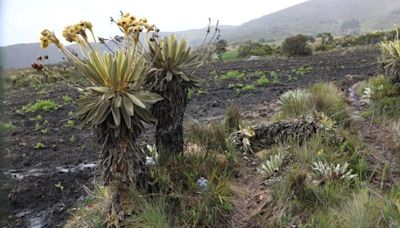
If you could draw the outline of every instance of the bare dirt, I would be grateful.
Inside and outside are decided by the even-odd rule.
[[[82,185],[90,185],[97,169],[91,166],[83,168],[85,164],[96,164],[99,149],[93,140],[93,135],[90,130],[80,130],[76,127],[69,128],[64,125],[71,117],[67,114],[75,109],[73,104],[64,105],[62,96],[67,95],[71,96],[74,100],[78,98],[79,94],[62,83],[47,85],[41,94],[38,90],[27,88],[13,88],[8,91],[5,98],[6,116],[17,128],[7,136],[6,151],[9,166],[6,171],[11,178],[9,186],[9,196],[12,208],[8,221],[8,227],[61,227],[70,214],[71,208],[75,207],[79,201],[84,200],[85,194]],[[316,81],[333,81],[341,84],[347,75],[360,75],[364,77],[375,75],[378,68],[376,61],[379,53],[378,49],[370,48],[349,51],[349,50],[318,54],[308,57],[254,61],[241,61],[225,63],[199,69],[196,73],[204,81],[201,94],[194,94],[188,106],[185,119],[186,123],[193,121],[202,121],[220,118],[228,105],[233,104],[239,107],[247,119],[254,122],[265,121],[274,113],[274,101],[284,92],[293,89],[307,87]],[[246,72],[263,71],[276,71],[280,76],[279,84],[262,87],[256,87],[254,91],[243,92],[238,96],[235,90],[229,88],[229,84],[239,82],[234,80],[216,80],[209,77],[209,72],[215,69],[221,73],[235,69]],[[258,181],[254,174],[256,160],[252,160],[234,181],[238,188],[242,188],[243,195],[236,204],[244,208],[235,212],[237,219],[233,221],[232,227],[250,227],[248,221],[252,213],[244,212],[245,208],[252,208],[256,210],[258,205],[254,203],[254,199],[265,197],[264,193],[259,194]],[[36,113],[17,114],[16,110],[29,103],[33,103],[38,99],[51,99],[62,105],[56,110],[48,112],[41,111]],[[312,66],[312,71],[300,77],[296,80],[288,81],[291,71],[302,66]],[[38,121],[33,119],[40,113],[43,117],[39,123],[49,130],[45,135],[35,126]],[[239,83],[254,84],[256,79],[249,77]],[[33,147],[39,142],[43,143],[45,147],[39,150]],[[47,120],[47,124],[42,123]]]

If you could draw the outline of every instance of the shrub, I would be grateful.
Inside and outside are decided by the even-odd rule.
[[[299,35],[286,38],[282,44],[282,51],[285,55],[290,56],[307,56],[312,54],[312,51],[308,44],[310,40],[310,38],[304,35],[300,34]]]
[[[227,51],[228,44],[226,40],[222,39],[220,40],[218,40],[215,45],[215,51],[217,55],[219,60],[221,61],[223,60],[223,56]]]
[[[266,44],[262,44],[258,42],[248,41],[240,45],[238,49],[238,56],[242,58],[246,58],[252,55],[257,56],[265,56],[272,55],[273,53],[273,48],[270,46]]]

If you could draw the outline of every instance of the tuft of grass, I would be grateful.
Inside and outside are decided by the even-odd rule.
[[[365,87],[364,91],[369,91],[368,95],[369,101],[369,108],[365,113],[365,117],[373,116],[374,117],[378,117],[378,119],[390,119],[397,118],[400,114],[400,84],[395,85],[391,83],[390,78],[383,76],[380,76],[369,79]]]
[[[239,130],[241,125],[242,125],[242,116],[239,110],[236,106],[232,105],[229,105],[228,108],[227,107],[224,114],[223,125],[225,130],[228,134],[234,131],[235,130]]]
[[[280,108],[278,116],[278,119],[282,119],[297,118],[303,115],[307,115],[311,113],[312,109],[312,105],[310,97],[310,93],[306,90],[298,89],[299,90],[289,91],[280,96],[279,101]]]
[[[346,100],[344,95],[334,84],[330,83],[316,83],[310,87],[311,101],[314,106],[316,111],[325,113],[329,117],[336,121],[345,122],[349,121],[350,115],[347,109]]]
[[[396,227],[400,225],[399,200],[398,196],[387,196],[377,193],[372,190],[365,188],[353,194],[350,200],[345,201],[342,206],[337,209],[334,209],[332,215],[334,219],[331,220],[336,221],[336,227]]]
[[[227,132],[224,127],[217,123],[213,122],[206,125],[198,124],[192,124],[189,128],[187,135],[188,141],[202,147],[207,151],[212,151],[220,153],[224,153],[231,150],[231,146],[229,141],[227,139]]]
[[[280,110],[276,118],[281,119],[298,118],[302,116],[310,115],[316,112],[320,112],[323,113],[334,121],[343,125],[347,125],[350,119],[350,115],[348,111],[344,95],[331,83],[316,83],[307,90],[300,89],[284,93],[279,100]]]

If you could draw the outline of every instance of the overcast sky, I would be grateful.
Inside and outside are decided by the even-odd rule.
[[[1,25],[0,46],[11,45],[9,44],[39,42],[39,33],[45,28],[56,32],[58,36],[61,36],[61,32],[65,26],[79,22],[81,20],[87,20],[92,22],[96,35],[106,37],[119,33],[115,25],[111,25],[109,20],[110,16],[118,18],[120,10],[131,13],[139,17],[146,17],[150,23],[155,24],[163,31],[176,31],[206,27],[209,17],[215,20],[220,19],[220,24],[227,25],[239,25],[248,21],[259,17],[291,6],[307,0],[246,0],[242,1],[222,0],[113,0],[106,1],[101,0],[1,0],[0,13]]]

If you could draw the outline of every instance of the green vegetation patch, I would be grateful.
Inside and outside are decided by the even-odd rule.
[[[38,100],[33,104],[29,104],[25,106],[24,106],[20,109],[17,110],[17,113],[20,114],[31,112],[35,112],[42,111],[48,112],[49,111],[58,109],[60,106],[53,101],[48,99],[44,99],[46,100]]]

